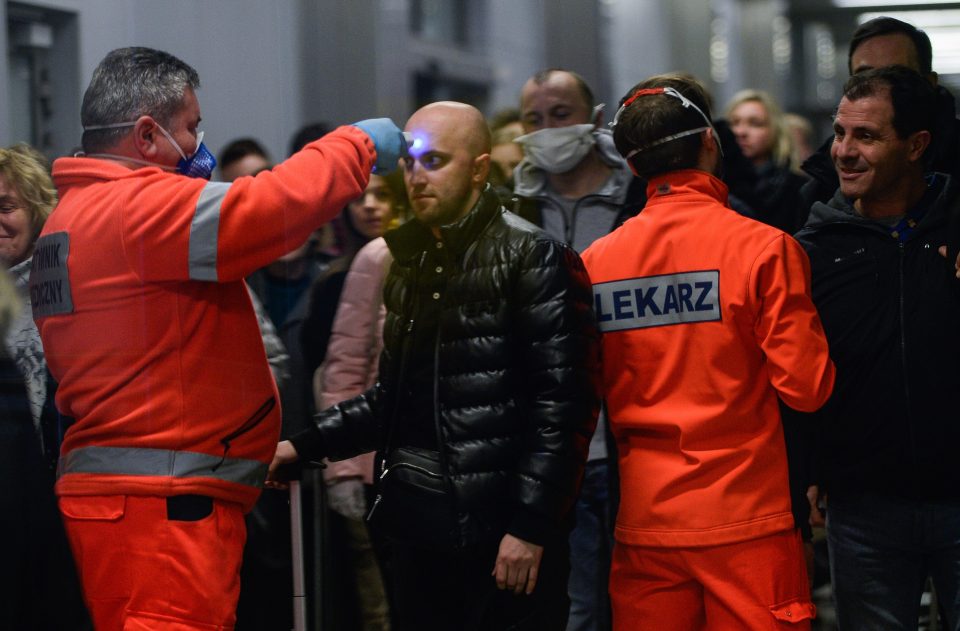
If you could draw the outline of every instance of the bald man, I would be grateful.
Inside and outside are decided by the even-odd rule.
[[[567,617],[568,537],[571,515],[599,405],[597,386],[598,342],[589,281],[577,252],[504,209],[486,182],[490,163],[490,136],[480,111],[462,103],[440,102],[418,109],[405,126],[413,141],[402,165],[414,218],[385,236],[394,260],[383,290],[387,312],[378,384],[364,394],[318,414],[308,430],[279,445],[272,469],[299,459],[342,458],[377,449],[378,496],[368,518],[392,540],[396,629],[508,629],[523,620],[526,629],[563,630]]]

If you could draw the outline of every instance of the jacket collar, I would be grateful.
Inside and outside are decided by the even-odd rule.
[[[52,178],[61,198],[66,191],[75,186],[84,186],[100,182],[117,180],[123,178],[138,178],[146,175],[161,174],[168,174],[158,166],[141,167],[136,169],[132,169],[112,160],[80,156],[76,157],[65,157],[57,159],[53,162]]]
[[[803,230],[814,229],[831,224],[840,223],[857,224],[867,226],[879,226],[878,223],[857,213],[851,200],[845,197],[839,189],[827,203],[819,202],[814,203]],[[939,189],[929,207],[918,225],[923,226],[928,218],[935,214],[934,210],[945,206],[949,201],[958,197],[952,177],[943,173],[936,173],[930,186]]]
[[[725,183],[711,174],[697,169],[684,169],[654,176],[647,184],[647,191],[648,205],[656,203],[675,195],[686,194],[704,195],[714,199],[725,206],[728,206],[729,191]]]
[[[441,241],[450,249],[450,253],[458,257],[464,254],[469,246],[475,241],[491,221],[500,211],[500,199],[488,184],[473,208],[462,218],[451,224],[440,227]],[[395,230],[386,233],[384,237],[393,256],[400,263],[408,262],[433,246],[437,240],[428,226],[413,218]]]

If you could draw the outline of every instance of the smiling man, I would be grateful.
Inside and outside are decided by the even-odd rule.
[[[597,387],[598,335],[592,316],[589,280],[577,253],[501,207],[496,193],[486,183],[490,160],[490,136],[481,113],[469,105],[442,101],[417,110],[405,126],[413,140],[403,168],[414,219],[384,236],[394,260],[384,286],[385,320],[379,382],[365,394],[318,414],[311,428],[279,445],[273,467],[301,458],[337,460],[377,449],[378,497],[368,516],[392,541],[396,628],[403,630],[508,629],[523,621],[524,629],[563,630],[567,619],[568,536],[575,499],[599,405]]]
[[[936,106],[931,119],[933,136],[930,147],[925,153],[927,170],[947,173],[956,178],[960,173],[960,122],[956,117],[955,99],[951,92],[938,82],[938,74],[933,71],[933,52],[930,39],[926,33],[910,24],[888,16],[880,16],[863,23],[852,35],[848,51],[848,69],[851,76],[875,68],[894,65],[901,65],[920,73],[936,91]],[[840,184],[830,154],[832,140],[828,140],[802,164],[802,169],[812,179],[802,188],[801,195],[807,208],[816,201],[827,202]]]
[[[950,630],[960,626],[960,489],[956,483],[956,446],[960,441],[960,425],[956,421],[960,372],[956,359],[960,351],[960,282],[953,276],[953,265],[937,252],[947,240],[948,216],[957,212],[957,189],[949,176],[938,173],[925,176],[923,160],[930,146],[936,96],[930,83],[908,67],[897,66],[861,71],[848,80],[835,119],[831,154],[841,183],[831,202],[814,204],[807,226],[796,235],[811,259],[813,293],[838,371],[834,394],[820,414],[820,490],[827,503],[827,529],[833,586],[840,629],[916,629],[921,588],[931,574]]]

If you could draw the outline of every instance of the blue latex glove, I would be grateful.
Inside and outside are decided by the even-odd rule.
[[[377,154],[377,158],[372,172],[380,174],[388,173],[398,168],[398,160],[407,154],[407,143],[402,131],[389,118],[365,119],[352,124],[365,132],[373,140]]]

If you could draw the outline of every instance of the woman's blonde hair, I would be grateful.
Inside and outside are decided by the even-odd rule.
[[[27,144],[21,143],[4,149],[0,147],[0,175],[7,186],[14,189],[23,203],[30,219],[33,232],[31,242],[37,238],[44,224],[57,202],[56,191],[48,171],[46,159],[38,152]]]
[[[770,94],[762,90],[750,89],[738,91],[733,97],[726,108],[725,117],[729,120],[734,109],[743,103],[753,101],[760,103],[765,109],[771,130],[773,141],[771,149],[771,159],[776,166],[783,168],[789,167],[793,148],[792,140],[784,122],[782,110]]]

